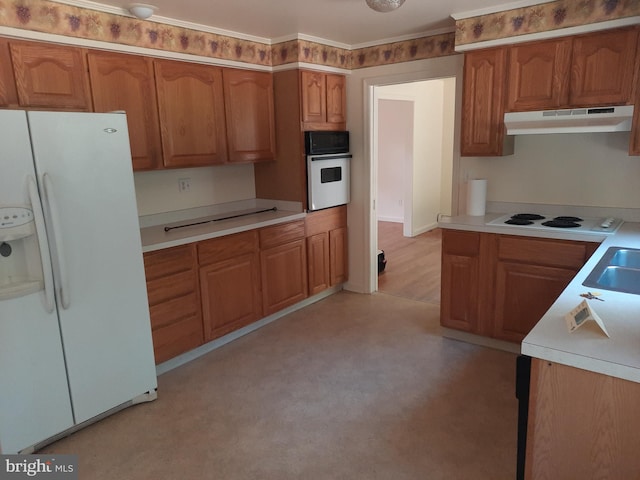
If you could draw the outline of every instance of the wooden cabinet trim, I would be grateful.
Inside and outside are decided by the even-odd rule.
[[[304,238],[305,236],[305,224],[304,220],[295,221],[262,228],[259,230],[260,242],[260,249],[270,248],[274,246]]]

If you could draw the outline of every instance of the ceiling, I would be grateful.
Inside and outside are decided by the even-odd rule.
[[[544,2],[549,0],[526,1],[484,0],[408,0],[397,10],[387,13],[379,13],[369,9],[364,0],[141,0],[159,8],[151,20],[162,22],[166,19],[185,21],[232,32],[272,40],[299,34],[311,36],[352,47],[365,46],[389,40],[401,39],[427,33],[439,33],[445,29],[453,31],[455,23],[450,15],[488,9],[487,13]],[[98,2],[86,2],[95,5],[106,5],[122,9],[133,3],[126,0],[103,0]]]

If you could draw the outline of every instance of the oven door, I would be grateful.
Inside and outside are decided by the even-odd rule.
[[[352,156],[349,154],[329,154],[325,155],[313,155],[307,156],[307,176],[308,198],[308,210],[312,211],[340,205],[347,204],[350,198],[349,187],[350,183],[349,166],[350,160]]]

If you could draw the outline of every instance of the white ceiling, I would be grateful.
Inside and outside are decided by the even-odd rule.
[[[425,33],[437,33],[446,29],[453,31],[455,23],[450,15],[464,13],[485,13],[541,3],[550,0],[522,0],[517,2],[502,0],[406,0],[402,8],[388,13],[379,13],[369,9],[364,0],[143,0],[139,3],[151,3],[159,8],[151,20],[161,21],[168,19],[190,22],[209,27],[268,40],[276,40],[298,34],[302,34],[353,47],[379,43],[385,40],[393,40],[420,36]],[[75,4],[107,5],[122,10],[133,2],[126,0],[103,0],[99,2],[76,0]],[[66,3],[73,3],[68,0],[60,0]]]

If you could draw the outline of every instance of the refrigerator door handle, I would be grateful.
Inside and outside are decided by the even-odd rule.
[[[62,242],[63,241],[60,229],[60,222],[59,211],[53,190],[53,185],[49,174],[44,173],[42,178],[44,186],[45,198],[49,208],[54,239],[56,263],[57,269],[54,267],[54,276],[57,272],[57,276],[59,288],[59,296],[62,308],[66,310],[70,306],[68,277],[66,267]]]
[[[33,213],[41,260],[43,275],[45,303],[45,309],[48,313],[52,313],[55,307],[54,290],[51,261],[45,227],[43,210],[41,205],[36,182],[34,176],[28,175],[27,180],[28,191]]]

